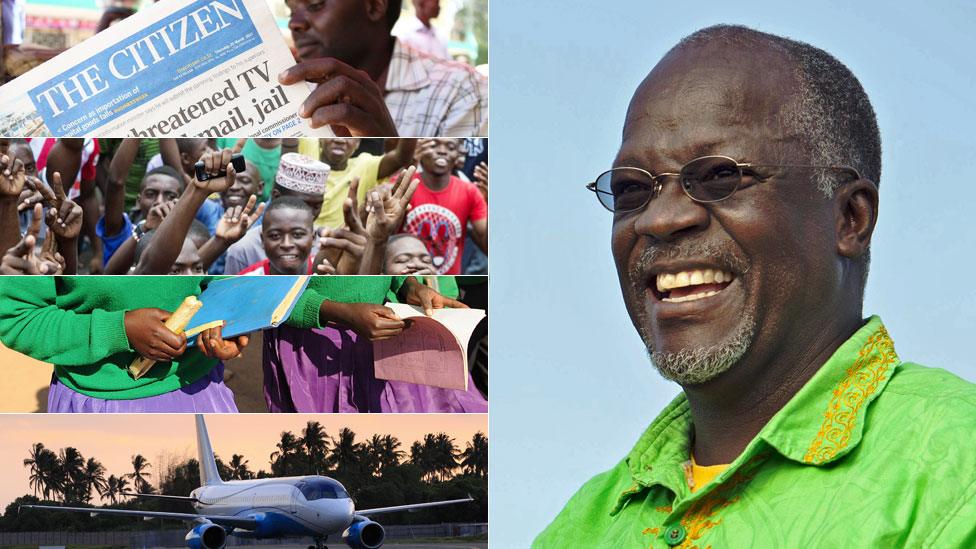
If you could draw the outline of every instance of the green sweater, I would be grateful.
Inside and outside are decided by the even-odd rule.
[[[141,276],[119,277],[77,276],[37,277],[0,277],[0,341],[9,348],[45,362],[53,363],[58,379],[70,389],[89,396],[111,400],[145,398],[180,389],[203,377],[215,366],[216,360],[206,357],[195,347],[189,348],[185,354],[172,362],[159,364],[138,380],[132,380],[126,369],[138,355],[130,346],[124,328],[124,312],[134,309],[156,307],[171,311],[175,310],[187,295],[199,295],[213,278],[182,276]],[[323,301],[382,303],[396,294],[405,278],[381,276],[344,277],[312,277],[286,324],[302,328],[320,327],[319,310]],[[445,295],[456,294],[445,287],[441,284]]]

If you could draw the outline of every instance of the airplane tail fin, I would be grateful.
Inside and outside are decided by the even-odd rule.
[[[199,465],[200,469],[201,485],[205,486],[211,485],[223,484],[219,474],[203,415],[198,414],[195,416],[196,422],[196,429]]]

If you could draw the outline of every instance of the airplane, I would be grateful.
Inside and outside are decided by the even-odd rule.
[[[87,513],[94,517],[100,515],[120,515],[140,517],[147,521],[155,518],[181,520],[194,525],[184,538],[189,549],[223,549],[228,535],[247,538],[264,539],[310,535],[316,543],[308,549],[327,549],[325,543],[330,535],[341,533],[342,540],[353,549],[377,549],[383,545],[385,533],[381,525],[368,517],[375,515],[474,501],[470,498],[378,508],[356,511],[353,501],[341,483],[329,477],[314,475],[309,476],[223,481],[220,477],[204,419],[199,413],[196,417],[196,436],[202,486],[193,490],[189,496],[145,494],[126,494],[136,496],[189,502],[198,513],[183,513],[97,508],[87,508],[38,505],[21,505],[19,509],[38,509]]]

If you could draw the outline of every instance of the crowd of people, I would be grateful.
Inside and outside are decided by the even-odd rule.
[[[235,275],[304,274],[445,274],[487,274],[487,224],[488,168],[486,139],[234,139],[181,138],[177,139],[46,139],[0,139],[0,274],[224,274]]]

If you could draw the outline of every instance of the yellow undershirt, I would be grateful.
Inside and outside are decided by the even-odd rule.
[[[696,464],[693,456],[691,456],[691,471],[689,487],[693,493],[699,488],[704,486],[710,482],[728,468],[729,464],[721,464],[709,466],[701,466]]]

